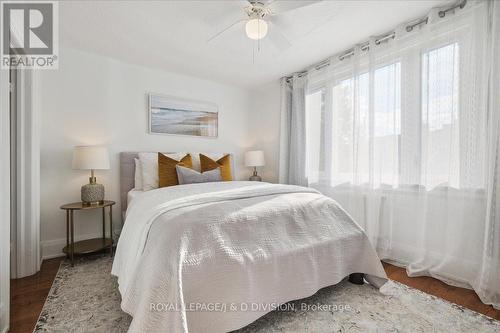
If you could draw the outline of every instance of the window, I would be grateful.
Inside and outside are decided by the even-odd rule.
[[[384,184],[398,187],[399,181],[400,138],[401,130],[401,63],[395,63],[376,69],[374,75],[374,108],[373,159],[373,183],[377,186]]]
[[[458,43],[445,46],[423,53],[422,60],[422,100],[421,104],[422,112],[422,151],[421,158],[422,176],[421,183],[431,188],[440,185],[447,185],[459,188],[459,126],[458,117],[459,77],[458,73],[459,51]]]
[[[345,183],[362,183],[368,181],[369,120],[368,109],[369,97],[368,93],[369,83],[369,76],[367,72],[354,78],[345,79],[332,88],[332,129],[331,138],[332,142],[331,185],[333,186]]]
[[[388,152],[399,151],[399,137],[401,133],[400,81],[400,63],[395,63],[378,68],[374,72],[374,82],[373,119],[370,121],[369,107],[370,91],[369,73],[364,73],[354,78],[350,78],[342,81],[332,88],[332,174],[331,185],[335,186],[342,183],[363,184],[370,182],[370,165],[372,170],[372,180],[375,185],[386,184],[397,186],[398,182],[399,154],[392,154]],[[370,139],[373,135],[373,147],[370,147]]]
[[[461,165],[477,160],[476,155],[464,153],[465,148],[460,148],[460,138],[471,125],[464,125],[465,121],[459,122],[459,47],[458,42],[423,51],[418,47],[391,62],[382,63],[368,71],[366,63],[359,66],[362,70],[349,76],[339,73],[341,79],[335,77],[322,89],[311,92],[306,98],[307,128],[307,171],[310,183],[321,182],[333,187],[349,184],[367,186],[374,188],[395,188],[404,185],[422,185],[429,190],[439,186],[464,187],[478,187],[475,174],[479,174],[474,168],[468,176],[461,175]],[[470,150],[474,152],[481,150],[473,146]],[[465,177],[469,183],[465,184]]]
[[[321,153],[324,142],[324,132],[323,128],[324,122],[324,90],[319,90],[306,95],[306,156],[306,173],[309,183],[316,183],[319,181],[320,173],[323,169],[323,155]]]

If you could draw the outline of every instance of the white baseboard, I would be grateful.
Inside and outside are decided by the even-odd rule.
[[[47,240],[41,241],[40,244],[41,246],[42,260],[52,259],[53,258],[65,256],[62,250],[66,245],[66,238],[59,238],[61,239]],[[101,233],[96,233],[94,234],[90,234],[75,236],[75,242],[87,239],[103,237]],[[117,240],[117,235],[119,235],[120,231],[119,229],[115,229],[113,233],[115,241]]]

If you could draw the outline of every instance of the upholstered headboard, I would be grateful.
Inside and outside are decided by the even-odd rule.
[[[138,152],[120,152],[120,191],[121,207],[122,211],[125,211],[127,207],[127,193],[135,187],[135,163],[134,159],[138,157]]]
[[[127,193],[135,187],[135,163],[134,159],[138,157],[139,152],[120,152],[120,191],[121,207],[122,211],[126,211],[127,207]],[[235,168],[234,155],[230,153],[231,157],[231,166],[233,177],[235,177]],[[209,156],[216,153],[204,153]],[[191,155],[195,156],[199,153],[191,153]],[[220,153],[220,155],[226,155],[225,154]]]

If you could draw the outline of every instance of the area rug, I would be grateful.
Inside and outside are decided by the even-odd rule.
[[[262,332],[427,332],[500,332],[500,322],[483,315],[390,280],[380,291],[367,284],[361,286],[352,284],[344,280],[337,285],[325,288],[308,298],[288,303],[269,313],[237,333]],[[120,309],[120,296],[117,286],[116,278],[110,275],[112,260],[109,256],[99,256],[79,259],[72,268],[67,260],[62,263],[33,332],[126,332],[132,318]]]

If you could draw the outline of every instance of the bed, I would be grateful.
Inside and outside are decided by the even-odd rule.
[[[138,153],[121,153],[121,185],[122,207],[127,207],[125,222],[118,244],[111,274],[118,277],[119,290],[122,297],[121,309],[134,317],[128,332],[227,332],[241,328],[286,302],[310,296],[323,287],[335,284],[354,273],[364,273],[364,278],[375,287],[380,288],[386,281],[387,277],[377,255],[364,232],[335,201],[320,194],[316,190],[297,186],[241,181],[180,185],[138,193],[127,203],[127,199],[133,187],[134,159]]]

